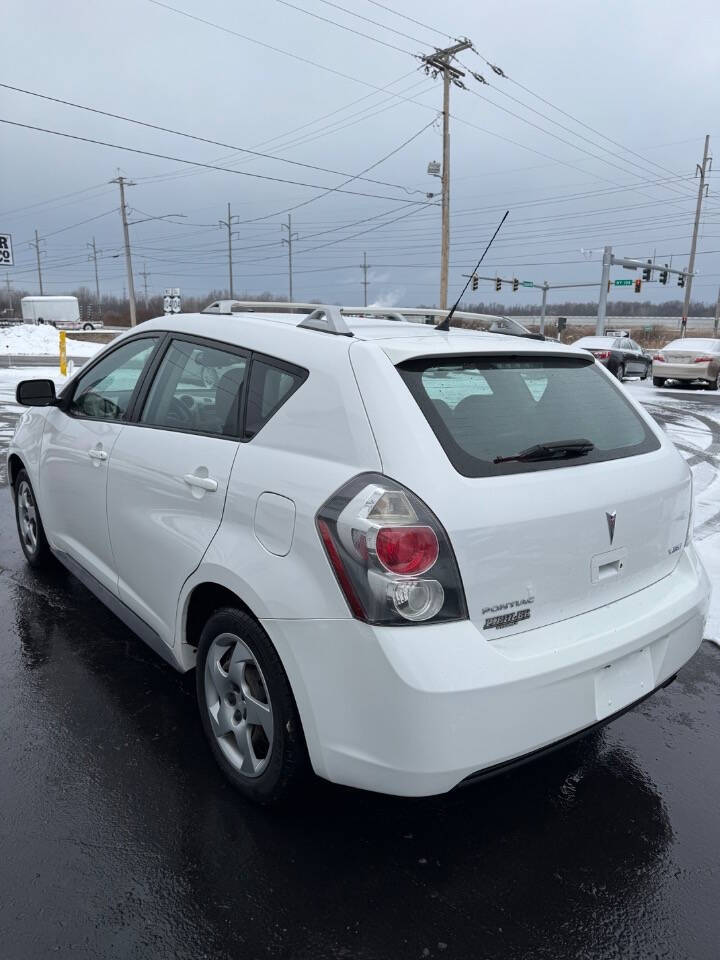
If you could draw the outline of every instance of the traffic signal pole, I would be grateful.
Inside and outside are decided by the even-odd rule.
[[[607,302],[607,298],[609,286],[610,268],[612,264],[612,248],[609,246],[605,246],[603,252],[602,269],[596,325],[596,335],[602,336],[603,334],[606,316]]]
[[[705,179],[708,167],[709,155],[709,135],[706,135],[702,165],[698,165],[697,169],[699,172],[700,178],[694,225],[688,267],[688,274],[686,283],[681,326],[681,335],[685,337],[690,302],[698,233],[700,221],[703,195],[705,190]]]

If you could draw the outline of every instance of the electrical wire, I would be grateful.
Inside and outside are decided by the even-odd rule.
[[[384,199],[410,204],[418,204],[422,201],[401,200],[400,198],[358,191],[346,190],[340,187],[325,187],[319,184],[314,184],[245,171],[236,169],[168,155],[100,140],[54,130],[34,125],[21,123],[4,118],[0,118],[0,122],[14,127],[27,129],[81,142],[99,145],[136,154],[204,168],[217,170],[255,179],[304,187],[314,189],[318,189],[371,198]]]

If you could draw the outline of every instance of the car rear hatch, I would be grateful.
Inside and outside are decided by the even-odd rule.
[[[492,355],[424,357],[399,362],[397,381],[412,397],[393,389],[367,395],[361,383],[386,474],[409,486],[428,504],[448,532],[459,566],[471,619],[490,640],[560,621],[619,600],[667,576],[674,569],[686,538],[690,501],[689,469],[669,443],[663,443],[617,385],[589,358],[545,355]],[[530,452],[529,459],[513,457],[544,443],[583,440],[585,447]]]

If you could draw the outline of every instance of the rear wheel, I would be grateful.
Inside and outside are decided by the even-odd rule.
[[[623,380],[625,376],[625,367],[622,363],[617,366],[616,372],[616,376],[619,381]]]
[[[288,680],[277,653],[263,629],[251,616],[235,608],[225,607],[213,614],[203,630],[197,652],[196,687],[202,723],[214,757],[229,781],[247,798],[263,804],[279,802],[292,793],[307,775],[309,763],[300,720]]]
[[[666,378],[658,377],[653,376],[652,380],[653,382],[653,386],[660,388],[664,387],[666,382]]]
[[[648,363],[644,368],[644,372],[641,376],[641,380],[646,380],[648,376],[650,369],[650,367]]]
[[[711,390],[720,390],[720,372],[715,380],[708,382],[708,388]]]
[[[15,481],[15,510],[18,533],[22,550],[29,565],[34,568],[46,567],[52,560],[52,555],[46,538],[34,492],[26,470],[20,469]]]
[[[86,331],[92,331],[94,328],[92,324],[90,323],[85,323],[83,326],[83,330]]]

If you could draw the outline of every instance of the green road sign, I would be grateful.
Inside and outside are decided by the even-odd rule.
[[[534,283],[531,281],[522,281],[521,284],[524,287],[533,287]]]
[[[629,278],[625,279],[617,279],[613,282],[615,286],[630,286],[633,284],[633,280]]]

